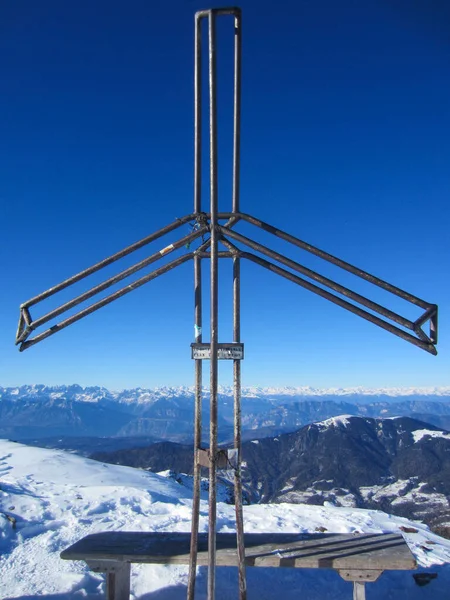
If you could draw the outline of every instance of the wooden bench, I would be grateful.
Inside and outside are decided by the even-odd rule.
[[[344,580],[353,582],[353,600],[365,600],[365,583],[374,581],[386,570],[411,570],[417,567],[416,562],[402,536],[396,533],[380,534],[291,534],[279,533],[273,534],[247,533],[245,537],[246,567],[291,567],[296,568],[335,569]],[[61,553],[61,558],[67,560],[84,560],[93,571],[106,573],[106,600],[129,600],[130,588],[130,563],[172,564],[189,564],[190,533],[132,532],[105,532],[87,536]],[[237,566],[236,537],[234,533],[218,533],[217,538],[216,566]],[[207,533],[200,533],[199,537],[197,565],[203,566],[208,564]]]

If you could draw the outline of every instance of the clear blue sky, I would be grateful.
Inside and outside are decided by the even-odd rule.
[[[449,386],[450,130],[450,9],[447,3],[423,0],[267,1],[243,0],[242,208],[441,307],[439,357],[434,357],[307,292],[250,264],[243,264],[242,338],[246,346],[242,384],[336,386]],[[13,345],[20,303],[192,210],[193,168],[193,24],[195,11],[209,6],[193,0],[82,1],[78,2],[6,0],[0,6],[0,178],[2,287],[0,321],[0,385],[73,383],[122,387],[191,384],[194,377],[189,345],[193,339],[192,264],[185,265],[21,354]],[[229,210],[230,114],[230,21],[218,28],[222,54],[219,62],[221,179],[220,209]],[[223,266],[220,341],[230,341],[229,268]],[[326,274],[336,274],[295,250],[290,256]],[[230,381],[229,365],[221,364],[222,383]]]

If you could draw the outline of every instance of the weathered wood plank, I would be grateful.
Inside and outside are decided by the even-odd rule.
[[[245,534],[246,566],[276,567],[393,570],[408,570],[416,568],[416,563],[402,536],[394,533],[384,534],[278,534]],[[60,554],[61,558],[69,560],[112,560],[139,563],[178,564],[188,564],[190,551],[190,533],[132,532],[105,532],[87,536]],[[236,534],[220,533],[217,537],[217,566],[237,566]],[[207,542],[207,534],[199,534],[198,565],[208,565]]]

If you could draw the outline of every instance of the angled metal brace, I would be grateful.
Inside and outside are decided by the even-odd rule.
[[[186,262],[195,256],[195,252],[191,252],[172,261],[110,295],[62,321],[43,332],[30,339],[27,339],[33,330],[33,322],[29,328],[25,330],[26,336],[22,335],[22,339],[19,340],[21,352],[79,320],[147,283],[152,280]]]
[[[241,235],[236,232],[231,231],[227,234],[237,241],[239,241],[253,249],[262,253],[293,269],[347,297],[385,316],[409,329],[414,329],[414,323],[389,310],[357,293],[352,291],[346,287],[341,285],[326,277],[322,276],[314,271],[288,258],[245,236]],[[221,231],[225,233],[226,229],[222,227]]]
[[[94,273],[141,248],[172,231],[189,222],[195,220],[197,215],[193,214],[189,214],[162,228],[150,235],[136,242],[75,275],[65,280],[59,284],[50,288],[46,291],[34,297],[21,305],[21,307],[29,307],[53,295],[59,291],[68,287],[73,284]]]
[[[417,338],[386,321],[366,311],[327,291],[284,269],[275,264],[247,251],[242,251],[228,240],[222,237],[222,242],[229,248],[230,252],[239,257],[244,258],[269,270],[332,302],[370,322],[376,325],[430,353],[436,355],[437,353],[436,349],[428,336],[421,331],[422,335]],[[376,310],[385,316],[389,316],[390,313],[398,317],[397,322],[402,321],[406,321],[410,326],[408,327],[416,332],[421,328],[414,323],[406,320],[378,305],[374,305],[384,311]],[[431,316],[426,313],[417,321],[424,322],[436,316],[435,308],[430,310]],[[285,264],[295,262],[289,260],[275,252],[271,251],[269,255],[276,255],[283,259],[279,261]],[[299,271],[302,272],[303,267],[294,263]],[[359,295],[352,292],[352,299],[356,299]],[[235,236],[234,237],[240,238],[243,236]],[[296,268],[290,264],[287,265]]]
[[[237,215],[240,219],[254,225],[275,236],[294,245],[363,279],[404,299],[425,309],[435,306],[373,275],[306,242],[255,217],[248,214],[239,212]],[[218,219],[230,219],[234,213],[225,212],[218,215]]]
[[[242,252],[241,256],[287,279],[340,306],[366,320],[371,322],[376,325],[430,353],[436,356],[437,350],[431,342],[427,342],[417,338],[382,319],[334,295],[319,287],[268,261],[248,252]]]
[[[350,289],[314,271],[252,239],[238,233],[225,225],[217,226],[223,238],[227,236],[254,250],[271,258],[353,301],[383,316],[386,320],[380,318],[329,292],[298,277],[294,279],[296,283],[388,331],[432,354],[436,355],[437,331],[437,306],[429,303],[401,289],[303,241],[249,215],[238,213],[241,219],[257,226],[327,261],[387,291],[410,303],[426,310],[417,320],[412,321]],[[396,323],[409,330],[414,332],[414,336],[393,325],[389,321]],[[430,322],[430,332],[428,336],[421,328],[426,322]],[[267,268],[274,263],[261,260],[258,264]],[[247,253],[246,257],[255,263],[258,257],[252,254]],[[220,219],[229,218],[230,213],[220,213]],[[285,277],[288,272],[281,268],[279,274]],[[235,252],[240,250],[234,246]],[[270,270],[275,271],[271,266]]]
[[[39,303],[88,276],[160,237],[173,229],[190,220],[191,214],[170,226],[166,227],[93,266],[35,297],[21,305],[19,322],[16,339],[16,344],[20,344],[20,352],[26,349],[104,306],[193,257],[194,253],[192,252],[171,262],[130,284],[51,327],[33,338],[28,339],[32,332],[41,326],[137,272],[159,260],[164,256],[204,235],[210,227],[204,225],[181,239],[170,244],[147,258],[124,270],[44,315],[34,320],[30,316],[29,307]],[[202,248],[207,247],[204,243]]]

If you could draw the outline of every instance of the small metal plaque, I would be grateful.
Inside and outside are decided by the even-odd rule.
[[[241,343],[218,343],[218,359],[223,360],[242,360],[244,357],[244,345]],[[201,360],[210,360],[211,356],[211,349],[209,343],[191,343],[191,355],[192,359]]]

